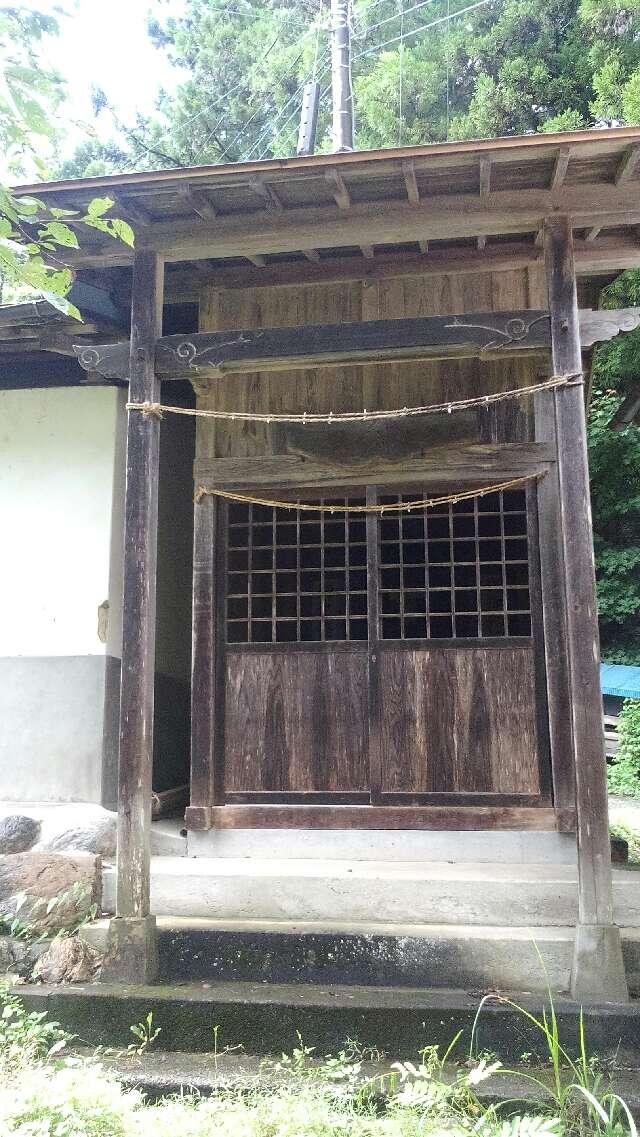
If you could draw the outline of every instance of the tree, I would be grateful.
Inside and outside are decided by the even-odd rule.
[[[357,142],[359,149],[397,144],[578,128],[599,123],[640,122],[640,0],[480,0],[353,0],[353,63]],[[173,97],[161,94],[156,114],[129,127],[113,119],[126,161],[143,169],[277,156],[294,153],[303,82],[315,73],[323,91],[317,149],[329,149],[329,58],[327,1],[255,0],[187,0],[182,17],[150,20],[149,31],[156,46],[190,74]],[[103,148],[101,156],[109,170],[123,167],[118,142]],[[101,92],[96,92],[96,110],[110,109]],[[90,152],[87,170],[98,154]]]
[[[600,625],[603,655],[611,662],[640,663],[640,427],[631,424],[618,431],[611,428],[611,420],[630,385],[640,374],[640,333],[636,330],[597,348],[593,371],[593,392],[588,425],[589,456]],[[608,308],[640,304],[640,271],[626,272],[604,292],[604,303]]]
[[[84,227],[98,229],[132,245],[134,235],[126,222],[105,216],[114,203],[107,197],[93,199],[84,212],[60,209],[46,204],[37,198],[15,195],[6,182],[0,182],[0,272],[3,284],[13,295],[36,290],[59,309],[80,318],[79,312],[66,298],[73,278],[64,258],[64,250],[78,247],[78,232]],[[41,176],[46,176],[47,170],[40,153],[43,143],[52,143],[56,137],[56,115],[63,97],[63,87],[59,76],[40,67],[36,50],[42,37],[57,31],[54,19],[21,8],[0,6],[0,138],[8,176],[22,176],[27,164]]]

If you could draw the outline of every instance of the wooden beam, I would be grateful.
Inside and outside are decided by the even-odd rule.
[[[237,329],[220,332],[165,336],[156,343],[156,374],[163,379],[221,375],[234,372],[275,371],[349,364],[376,363],[383,359],[464,358],[492,349],[502,356],[507,351],[537,353],[549,344],[548,314],[541,311],[523,311],[412,318],[276,328]],[[77,348],[80,364],[110,378],[121,377],[128,366],[128,343]]]
[[[303,250],[303,254],[308,261],[315,263],[319,263],[321,259],[320,254],[317,250],[313,249],[307,249]]]
[[[479,190],[481,198],[486,199],[489,197],[491,190],[491,160],[488,156],[480,159],[479,176]]]
[[[340,210],[349,210],[351,206],[351,199],[345,182],[341,174],[335,169],[331,169],[326,172],[326,178],[331,185],[334,198]]]
[[[373,260],[374,256],[374,249],[372,245],[362,245],[361,248],[361,252],[365,260]]]
[[[566,146],[562,146],[558,151],[555,161],[550,186],[553,191],[563,186],[571,155],[570,147]]]
[[[252,191],[256,193],[263,201],[267,209],[274,210],[278,212],[282,212],[284,208],[283,204],[272,185],[261,175],[255,175],[249,178],[248,184]]]
[[[179,186],[179,194],[198,217],[204,220],[212,220],[217,216],[217,212],[210,199],[207,193],[202,189],[187,184]]]
[[[553,831],[565,828],[570,819],[560,816],[553,808],[537,806],[426,806],[404,805],[397,807],[385,804],[358,806],[350,805],[334,806],[310,805],[306,806],[268,805],[226,805],[204,808],[196,812],[187,811],[187,825],[189,829],[205,830],[214,827],[221,829],[287,827],[304,825],[307,829],[383,829],[390,830],[411,828],[421,830],[499,830],[503,829]]]
[[[420,205],[420,194],[417,182],[414,163],[411,161],[406,161],[402,163],[402,169],[408,200],[413,205]]]
[[[251,255],[247,255],[246,259],[250,261],[254,266],[261,268],[265,267],[266,263],[265,257],[260,254],[255,254]]]
[[[316,250],[305,250],[303,255],[316,263],[309,265],[298,260],[271,262],[258,272],[248,266],[212,267],[208,274],[208,283],[219,288],[230,289],[349,280],[375,280],[403,276],[418,276],[427,278],[433,275],[509,271],[541,262],[541,254],[530,242],[518,241],[490,245],[480,257],[476,249],[455,247],[447,249],[436,247],[430,250],[428,242],[421,241],[422,254],[389,252],[379,248],[373,262],[361,256],[335,257],[320,257]],[[199,297],[199,284],[194,279],[194,264],[187,269],[175,269],[168,273],[165,287],[166,295],[174,300]],[[638,256],[638,247],[634,244],[634,250]]]
[[[638,165],[640,161],[640,145],[636,144],[629,147],[619,163],[615,176],[615,183],[618,187],[633,178],[636,173]]]
[[[568,668],[576,797],[578,860],[578,921],[572,977],[573,997],[624,1002],[628,995],[618,927],[614,927],[607,791],[599,665],[599,650],[584,399],[581,387],[569,386],[557,389],[555,399],[558,477],[560,489],[561,533],[566,619]],[[545,256],[550,306],[553,366],[556,374],[570,373],[582,370],[579,321],[570,218],[561,216],[545,220]]]
[[[472,237],[536,232],[544,217],[558,211],[571,213],[575,229],[601,224],[616,226],[640,226],[640,199],[632,184],[564,186],[555,191],[542,189],[493,191],[487,201],[476,194],[430,196],[415,207],[407,201],[379,202],[359,202],[338,211],[327,205],[251,214],[230,214],[195,226],[192,220],[159,221],[141,234],[137,247],[153,248],[171,261],[244,256],[248,253],[298,252],[306,248],[332,248],[374,243],[378,245]],[[92,249],[69,250],[65,260],[71,265],[122,264],[131,259],[131,251],[112,240]]]
[[[549,346],[549,316],[545,311],[525,309],[511,312],[469,313],[462,315],[362,321],[351,323],[270,328],[235,329],[222,332],[170,335],[157,340],[155,358],[156,374],[164,380],[260,371],[285,371],[318,367],[340,367],[350,364],[375,364],[386,358],[396,360],[467,358],[481,354],[498,358],[510,354],[540,354]],[[622,330],[632,330],[640,326],[640,307],[617,310],[582,310],[579,315],[579,330],[585,346],[611,339]],[[106,378],[125,378],[129,356],[129,344],[125,341],[113,344],[74,346],[81,366],[88,370],[96,370]]]
[[[154,919],[150,914],[150,838],[153,749],[157,514],[160,422],[157,418],[128,412],[125,506],[122,648],[118,798],[116,920],[112,922],[113,938],[107,953],[109,978],[118,975],[129,982],[152,983],[155,974]],[[158,400],[160,384],[154,372],[155,339],[161,334],[163,265],[157,253],[136,252],[133,271],[129,401]]]
[[[110,213],[114,216],[118,216],[127,221],[136,229],[149,227],[154,220],[150,213],[139,204],[121,195],[111,195],[114,201],[114,206]]]
[[[589,243],[594,242],[597,238],[602,230],[602,226],[597,225],[590,228],[586,233],[584,237],[584,240]]]
[[[479,236],[477,239],[477,247],[479,252],[485,251],[487,239],[486,236]]]
[[[335,462],[330,454],[321,460],[295,454],[287,454],[257,457],[206,459],[196,463],[195,472],[196,480],[201,484],[219,488],[278,487],[282,492],[316,486],[329,488],[344,485],[361,484],[367,480],[390,486],[409,485],[419,482],[427,491],[447,483],[463,486],[487,484],[546,471],[554,454],[552,446],[545,443],[490,444],[486,443],[459,443],[452,446],[438,448],[422,457],[402,457],[395,461],[373,460],[348,464]]]

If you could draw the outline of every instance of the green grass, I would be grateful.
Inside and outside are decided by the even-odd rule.
[[[223,1082],[211,1098],[189,1095],[148,1103],[138,1091],[124,1089],[114,1074],[95,1057],[90,1059],[65,1053],[70,1040],[58,1025],[28,1014],[14,995],[0,991],[0,1128],[1,1137],[279,1137],[503,1137],[638,1137],[633,1120],[625,1104],[609,1090],[596,1060],[589,1055],[583,1033],[579,1058],[572,1059],[561,1043],[552,1001],[541,1020],[521,1012],[543,1034],[549,1057],[549,1069],[542,1078],[530,1074],[545,1103],[525,1113],[513,1103],[495,1107],[480,1100],[477,1087],[502,1068],[497,1058],[458,1056],[465,1060],[452,1067],[451,1060],[459,1035],[444,1054],[434,1046],[425,1048],[414,1062],[395,1062],[382,1073],[371,1076],[363,1054],[355,1046],[333,1057],[318,1058],[302,1044],[289,1056],[265,1064],[259,1076],[239,1089]],[[137,1043],[119,1058],[135,1069],[157,1034],[150,1016],[132,1029]]]

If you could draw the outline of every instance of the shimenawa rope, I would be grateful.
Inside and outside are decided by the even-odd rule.
[[[486,407],[507,399],[525,397],[541,392],[583,383],[583,374],[579,372],[565,375],[556,375],[539,383],[464,399],[413,407],[406,407],[384,410],[317,413],[278,414],[213,410],[170,406],[155,402],[127,402],[126,409],[140,411],[143,415],[162,419],[165,413],[218,420],[249,422],[303,424],[333,424],[349,422],[386,420],[441,413],[450,413],[474,407]]]
[[[511,488],[542,477],[543,472],[519,477],[503,482],[458,492],[453,494],[404,502],[396,502],[371,505],[334,505],[314,504],[307,502],[274,500],[202,486],[197,489],[194,498],[197,505],[206,496],[215,496],[229,501],[289,510],[318,513],[381,514],[392,512],[409,512],[415,509],[432,507],[445,504],[454,504]]]

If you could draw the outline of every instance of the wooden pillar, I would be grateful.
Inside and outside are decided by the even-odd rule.
[[[121,673],[116,917],[111,923],[103,978],[132,983],[152,982],[156,975],[155,921],[150,912],[150,843],[153,737],[156,601],[156,561],[160,423],[157,417],[130,410],[128,414],[125,505],[122,663]],[[163,277],[163,264],[156,252],[142,251],[135,254],[133,270],[129,387],[129,402],[159,401],[159,384],[154,371],[155,341],[161,336]]]
[[[578,385],[559,388],[554,394],[560,517],[561,576],[563,580],[569,710],[576,796],[579,909],[572,976],[572,994],[578,999],[621,1001],[628,998],[619,931],[613,922],[612,884],[605,757],[599,667],[599,646],[583,387]],[[578,373],[582,368],[571,224],[569,217],[559,216],[544,221],[544,245],[550,310],[554,374]]]

